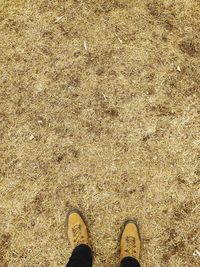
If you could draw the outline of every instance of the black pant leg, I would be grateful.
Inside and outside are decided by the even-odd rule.
[[[126,258],[122,259],[120,267],[140,267],[140,264],[139,263],[135,258],[131,257],[124,257]]]
[[[66,266],[67,267],[92,267],[92,251],[90,247],[86,245],[82,244],[82,245],[77,246],[73,251],[68,263]]]

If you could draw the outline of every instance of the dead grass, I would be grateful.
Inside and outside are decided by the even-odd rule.
[[[199,167],[200,87],[200,4],[198,0],[134,1],[93,1],[72,0],[66,1],[1,1],[0,9],[0,51],[1,117],[1,138],[2,142],[0,228],[1,232],[0,257],[1,266],[64,266],[71,251],[66,239],[64,225],[66,213],[70,207],[79,207],[86,215],[90,228],[95,256],[94,266],[115,266],[118,262],[117,243],[120,226],[126,217],[137,217],[140,223],[142,239],[142,266],[171,266],[175,267],[190,266],[199,267],[199,257],[192,254],[199,249],[199,221],[200,171]]]

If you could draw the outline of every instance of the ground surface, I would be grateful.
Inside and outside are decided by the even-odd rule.
[[[94,267],[109,266],[113,267],[118,265],[118,238],[120,226],[126,217],[136,217],[140,224],[142,243],[141,264],[146,267],[161,266],[179,267],[188,266],[199,267],[199,257],[195,255],[200,249],[200,216],[200,166],[199,162],[200,132],[200,0],[153,1],[143,0],[100,1],[90,0],[48,1],[0,0],[0,34],[1,136],[1,154],[0,251],[0,266],[31,266],[64,266],[71,251],[69,244],[66,240],[64,224],[66,213],[70,207],[78,207],[85,213],[90,228],[95,256]]]

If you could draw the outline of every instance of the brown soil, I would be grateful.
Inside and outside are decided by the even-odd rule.
[[[166,267],[199,266],[199,258],[194,252],[199,249],[200,213],[200,138],[200,0],[168,0],[164,1],[146,0],[107,0],[34,1],[22,0],[8,1],[0,0],[0,47],[1,125],[2,155],[0,184],[1,188],[0,219],[0,266],[30,266],[64,266],[71,252],[66,236],[64,224],[67,211],[72,207],[79,207],[84,213],[89,223],[95,257],[94,267],[109,266],[113,267],[118,265],[118,237],[123,220],[127,217],[136,217],[139,221],[142,240],[141,266],[151,267],[155,266]]]

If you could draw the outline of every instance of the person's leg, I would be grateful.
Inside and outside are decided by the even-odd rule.
[[[86,224],[83,219],[79,211],[75,210],[73,210],[69,213],[67,221],[67,231],[69,240],[72,247],[73,251],[68,263],[67,262],[67,267],[92,267],[92,251],[90,246],[87,228]]]
[[[140,264],[139,263],[135,258],[131,257],[126,257],[124,258],[123,258],[121,262],[120,267],[140,267]]]
[[[82,245],[77,246],[73,251],[68,263],[66,267],[92,267],[92,251],[90,247],[84,244],[80,244]]]
[[[120,260],[121,262],[120,267],[140,267],[139,261],[140,247],[140,239],[139,230],[137,225],[134,220],[129,220],[124,223],[124,225],[123,230],[121,235],[120,248]]]

